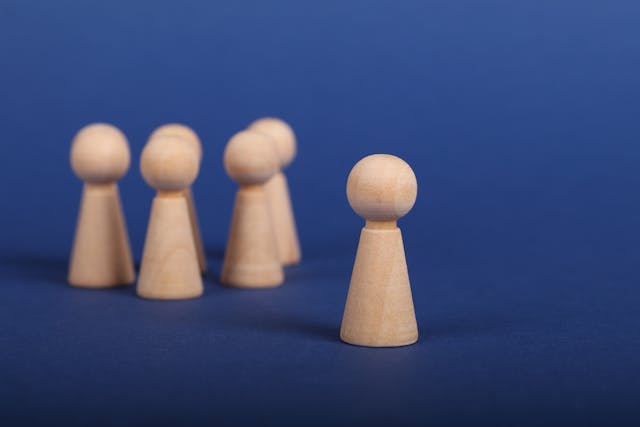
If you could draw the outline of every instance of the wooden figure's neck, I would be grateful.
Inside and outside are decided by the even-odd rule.
[[[251,184],[249,185],[241,185],[239,191],[244,193],[248,193],[259,192],[264,191],[264,185],[262,184]]]
[[[157,193],[157,197],[160,198],[175,198],[184,197],[186,191],[182,190],[177,190],[179,191],[158,191]]]
[[[373,221],[367,220],[365,226],[366,229],[383,230],[395,230],[397,227],[397,221],[394,220],[390,221]]]
[[[93,183],[85,182],[84,187],[85,185],[85,190],[90,191],[110,191],[114,190],[117,186],[118,185],[114,182],[106,183]]]

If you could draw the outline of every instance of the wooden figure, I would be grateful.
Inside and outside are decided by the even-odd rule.
[[[297,147],[295,134],[287,123],[277,118],[263,118],[252,123],[248,129],[261,132],[271,137],[275,142],[279,160],[279,170],[266,184],[267,195],[280,259],[283,265],[288,266],[298,264],[301,259],[301,250],[286,176],[282,171],[291,164],[296,154]]]
[[[247,288],[261,288],[274,287],[282,284],[284,279],[283,270],[279,258],[264,184],[278,171],[278,158],[274,143],[268,136],[258,132],[246,130],[235,134],[228,143],[224,155],[224,164],[227,174],[240,185],[236,196],[229,236],[222,269],[221,282],[226,285]]]
[[[135,273],[131,251],[117,183],[128,171],[130,164],[130,152],[127,140],[123,133],[112,125],[104,124],[92,124],[81,129],[74,138],[71,150],[70,159],[73,171],[84,183],[83,194],[71,257],[68,281],[72,286],[88,288],[103,288],[131,284],[135,281]]]
[[[390,155],[379,154],[366,157],[356,164],[349,175],[347,186],[348,201],[355,212],[367,221],[362,230],[348,294],[341,329],[341,339],[349,344],[374,347],[390,347],[407,345],[417,342],[418,332],[401,232],[397,225],[397,220],[407,214],[414,205],[417,194],[417,183],[415,175],[409,165],[401,159]]]
[[[173,123],[164,125],[156,129],[150,136],[150,140],[157,136],[164,136],[162,135],[175,136],[181,138],[188,142],[197,153],[201,164],[203,155],[202,146],[200,139],[193,129],[185,125]],[[203,273],[207,271],[207,263],[198,216],[192,189],[189,186],[185,191],[193,232],[198,258],[200,268]]]
[[[140,166],[144,180],[158,192],[153,202],[143,255],[137,289],[138,295],[144,298],[155,299],[182,299],[199,297],[203,292],[203,285],[188,206],[184,193],[196,178],[199,170],[200,160],[197,153],[187,141],[175,136],[164,135],[155,137],[148,142],[142,153]]]

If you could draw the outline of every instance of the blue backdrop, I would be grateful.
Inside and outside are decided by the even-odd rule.
[[[303,424],[356,423],[463,425],[638,425],[640,382],[640,170],[640,1],[573,0],[257,1],[139,1],[3,0],[0,4],[0,192],[0,420],[5,425],[67,423],[71,425],[225,423]],[[198,131],[205,145],[203,169],[194,189],[211,267],[203,299],[165,303],[138,300],[133,290],[85,291],[69,288],[64,280],[82,186],[67,164],[70,140],[81,125],[102,120],[119,126],[130,139],[134,165],[120,186],[136,260],[140,259],[153,192],[140,178],[138,156],[149,133],[159,124],[184,121]],[[344,192],[348,171],[362,156],[379,152],[396,154],[411,163],[419,180],[419,198],[413,211],[401,221],[421,335],[419,344],[401,349],[366,349],[341,344],[338,332],[361,222],[348,206]],[[288,172],[305,257],[303,265],[287,270],[287,283],[279,289],[259,292],[225,289],[216,282],[224,249],[235,187],[222,170],[222,151],[229,136],[265,114],[289,120],[299,137],[299,156]]]

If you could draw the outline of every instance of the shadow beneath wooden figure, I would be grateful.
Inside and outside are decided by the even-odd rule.
[[[66,288],[89,292],[111,292],[129,295],[135,298],[135,284],[131,285],[125,285],[107,288],[87,288],[73,287],[68,284],[68,259],[60,258],[37,254],[10,254],[4,253],[0,255],[0,277],[15,281],[29,281],[57,285]]]
[[[518,317],[516,314],[510,315],[506,312],[503,316],[499,315],[488,315],[484,314],[476,316],[470,316],[462,318],[433,318],[425,319],[420,325],[421,339],[430,340],[455,339],[470,336],[500,334],[507,333],[511,330],[516,330],[521,327],[523,319]]]
[[[66,284],[68,271],[68,260],[64,258],[54,257],[37,254],[30,254],[2,253],[0,256],[0,275],[13,279],[23,279],[34,280],[51,283]]]
[[[309,337],[328,342],[340,342],[340,327],[326,324],[310,319],[306,319],[301,316],[294,316],[281,315],[268,318],[264,318],[257,322],[256,327],[264,330]]]
[[[220,283],[220,267],[216,266],[209,262],[207,266],[207,271],[203,273],[203,280],[205,287],[209,286],[213,286],[215,291],[220,291],[220,287],[225,286]]]
[[[315,265],[304,261],[300,264],[292,266],[284,267],[285,279],[288,282],[295,283],[296,285],[321,282],[337,280],[336,281],[349,283],[351,275],[351,270],[350,266],[327,263],[321,264],[316,263]]]
[[[220,285],[223,293],[236,293],[242,298],[228,304],[228,308],[216,312],[214,321],[218,324],[230,329],[239,329],[247,332],[280,334],[286,336],[302,336],[328,342],[339,342],[339,324],[331,324],[311,318],[310,314],[290,311],[286,311],[286,307],[280,304],[268,304],[268,294],[277,290],[243,290],[231,288]],[[218,298],[224,298],[224,295],[219,295]]]
[[[230,327],[259,332],[276,333],[291,336],[291,335],[302,336],[328,342],[340,342],[340,330],[339,326],[334,326],[305,318],[301,316],[293,316],[282,313],[275,315],[272,314],[258,318],[253,316],[251,317],[235,316],[232,318],[224,319],[223,323]]]

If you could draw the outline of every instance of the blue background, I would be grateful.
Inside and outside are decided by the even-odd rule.
[[[640,2],[583,0],[263,1],[57,1],[3,0],[0,4],[0,196],[0,419],[6,424],[172,424],[203,423],[325,424],[336,423],[472,425],[637,425],[640,421],[640,76]],[[80,127],[95,120],[117,124],[130,138],[134,166],[120,185],[136,260],[140,259],[153,191],[141,180],[137,159],[148,135],[159,124],[184,121],[198,131],[205,145],[203,169],[194,189],[211,267],[203,299],[163,303],[137,299],[133,289],[87,291],[69,288],[64,282],[82,185],[67,164],[70,140]],[[338,333],[361,222],[348,206],[344,192],[347,173],[359,158],[377,152],[397,154],[413,165],[421,187],[414,211],[401,221],[421,334],[418,345],[396,349],[367,349],[341,344]],[[299,137],[299,156],[288,172],[304,253],[303,265],[287,270],[287,283],[277,290],[252,292],[222,288],[216,281],[224,251],[235,186],[222,171],[222,151],[229,136],[265,114],[289,120]]]

